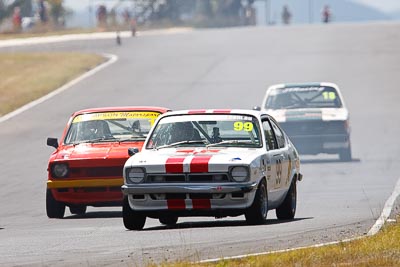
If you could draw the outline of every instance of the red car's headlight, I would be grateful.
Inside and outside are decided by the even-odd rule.
[[[68,176],[69,172],[69,168],[67,164],[63,163],[56,163],[58,164],[54,164],[51,168],[51,172],[53,177],[58,178],[64,178]]]

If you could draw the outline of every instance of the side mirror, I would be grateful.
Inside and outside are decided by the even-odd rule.
[[[57,149],[59,147],[58,140],[57,138],[47,138],[47,145],[53,147]]]
[[[131,156],[132,156],[139,152],[139,149],[136,147],[132,148],[128,148],[128,155]]]
[[[254,105],[253,110],[261,111],[261,107],[259,106],[255,106]]]

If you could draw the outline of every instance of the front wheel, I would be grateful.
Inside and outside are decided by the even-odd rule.
[[[122,214],[123,212],[123,222],[125,227],[130,230],[142,230],[145,224],[146,218],[146,216],[145,216],[139,212],[132,210],[129,204],[128,196],[124,196],[123,201]]]
[[[71,214],[80,215],[82,215],[86,213],[87,207],[88,206],[82,205],[73,205],[69,206],[69,207]]]
[[[267,190],[265,182],[265,180],[262,180],[259,185],[257,189],[255,197],[252,205],[248,209],[245,214],[245,217],[248,224],[262,224],[266,222],[268,209],[268,197]]]
[[[60,219],[64,217],[65,209],[65,204],[56,200],[53,195],[50,189],[47,189],[46,194],[46,208],[47,216],[50,218],[58,218]]]
[[[178,217],[174,216],[167,216],[165,217],[160,217],[159,219],[160,223],[168,226],[172,226],[176,225],[177,221],[178,221]]]
[[[282,204],[276,209],[276,215],[279,220],[289,220],[294,218],[296,210],[297,202],[297,185],[296,180],[293,180],[293,181]]]

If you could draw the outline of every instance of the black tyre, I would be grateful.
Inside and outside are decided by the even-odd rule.
[[[296,210],[297,204],[297,182],[298,181],[294,180],[293,181],[282,204],[276,209],[276,215],[279,220],[289,220],[294,218]]]
[[[123,214],[123,222],[125,227],[130,230],[142,230],[145,224],[146,218],[146,216],[145,216],[139,212],[132,210],[130,206],[129,205],[128,197],[124,195],[123,202],[122,212]]]
[[[165,217],[160,217],[159,219],[160,223],[165,225],[170,226],[176,225],[177,221],[178,221],[178,217],[174,216],[167,216]]]
[[[69,209],[71,213],[71,214],[80,215],[82,215],[86,213],[87,207],[88,206],[82,205],[71,205],[70,207],[69,205]]]
[[[342,161],[347,162],[352,160],[352,156],[351,147],[344,149],[342,149],[339,153],[339,157],[340,161]]]
[[[47,216],[50,218],[62,218],[64,217],[65,209],[65,204],[56,200],[55,199],[50,189],[47,189],[46,194],[46,208]]]
[[[245,214],[246,220],[248,224],[262,224],[266,222],[268,210],[268,199],[267,190],[265,182],[263,179],[260,183],[256,192],[255,198],[251,207],[247,210]]]

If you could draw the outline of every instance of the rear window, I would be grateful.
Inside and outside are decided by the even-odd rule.
[[[266,109],[287,109],[310,108],[338,108],[342,107],[342,102],[335,88],[327,86],[312,86],[308,87],[296,87],[278,88],[271,91],[267,98],[265,106]]]

